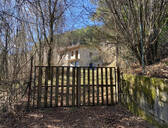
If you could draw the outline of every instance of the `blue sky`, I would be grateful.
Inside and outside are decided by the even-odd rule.
[[[90,0],[76,0],[72,7],[67,10],[66,15],[66,21],[65,25],[66,23],[65,31],[73,30],[86,27],[86,26],[90,26],[99,24],[101,24],[93,21],[91,21],[90,16],[92,13],[93,12],[96,10],[96,6],[91,3]]]

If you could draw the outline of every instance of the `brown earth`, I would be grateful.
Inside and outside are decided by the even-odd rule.
[[[148,123],[140,118],[135,116],[129,112],[128,111],[128,110],[124,108],[120,105],[117,105],[113,106],[94,106],[88,107],[72,108],[74,107],[68,108],[51,108],[35,110],[28,112],[23,113],[21,112],[15,115],[15,116],[11,114],[7,114],[1,115],[0,122],[0,128],[153,128],[153,126]]]
[[[145,75],[151,77],[165,78],[168,79],[168,58],[166,58],[164,59],[159,62],[152,65],[146,66],[145,67]],[[130,69],[125,71],[124,69],[124,72],[134,74],[141,75],[142,73],[142,67],[140,65],[136,64],[131,64],[131,68]]]

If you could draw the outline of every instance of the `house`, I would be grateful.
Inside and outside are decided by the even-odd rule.
[[[95,66],[100,66],[104,63],[103,62],[101,58],[100,51],[97,49],[92,47],[90,48],[87,46],[79,44],[75,45],[73,45],[62,49],[59,51],[60,55],[60,60],[62,57],[62,65],[67,66],[92,66],[90,67]],[[61,56],[63,55],[64,57]]]

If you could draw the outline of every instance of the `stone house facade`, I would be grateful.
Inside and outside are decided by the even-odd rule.
[[[86,46],[78,44],[77,45],[73,45],[66,48],[64,48],[59,51],[60,54],[59,54],[62,59],[62,61],[60,57],[59,60],[60,59],[63,66],[92,66],[90,67],[95,66],[102,66],[103,62],[101,57],[100,52],[98,49],[92,47],[90,48]],[[62,56],[63,54],[63,58]]]

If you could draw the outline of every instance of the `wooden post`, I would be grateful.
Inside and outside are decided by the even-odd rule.
[[[30,103],[31,93],[31,86],[32,76],[32,72],[33,68],[32,70],[33,66],[33,57],[31,57],[31,63],[30,67],[31,65],[30,69],[30,73],[28,87],[28,100],[27,109],[28,111],[30,107]]]
[[[35,99],[36,87],[36,68],[38,67],[35,67],[34,70],[34,81],[33,94],[33,109],[35,106]]]
[[[41,105],[41,93],[42,79],[42,67],[38,67],[38,74],[39,72],[38,77],[38,96],[37,103],[37,107],[38,109]]]

